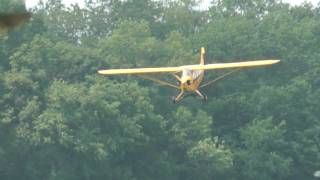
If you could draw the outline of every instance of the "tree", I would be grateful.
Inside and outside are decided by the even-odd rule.
[[[163,1],[151,1],[87,0],[83,9],[78,6],[67,7],[60,1],[50,0],[32,9],[33,15],[30,22],[9,32],[0,35],[0,140],[0,179],[71,179],[245,179],[312,179],[313,171],[319,167],[320,98],[319,83],[319,53],[320,33],[319,8],[307,3],[294,7],[276,0],[243,0],[239,1],[221,0],[213,1],[209,10],[196,9],[200,1],[195,0]],[[276,66],[240,72],[215,84],[207,89],[200,89],[210,98],[206,103],[190,96],[179,104],[172,104],[169,98],[177,92],[134,77],[103,77],[96,74],[99,68],[116,68],[174,66],[197,63],[198,53],[195,48],[206,46],[206,63],[254,59],[282,59]],[[4,12],[24,12],[24,2],[2,0],[0,9]],[[206,72],[206,80],[219,76],[223,71]],[[170,74],[162,78],[169,80],[175,80]]]
[[[22,0],[1,0],[0,3],[1,4],[0,11],[2,13],[13,13],[22,12],[26,11],[25,2]]]
[[[271,118],[263,120],[256,120],[246,127],[241,130],[241,137],[243,140],[243,147],[236,152],[235,151],[236,161],[235,159],[236,166],[244,179],[279,179],[283,179],[288,177],[290,173],[292,164],[292,159],[284,154],[285,150],[288,146],[284,137],[285,131],[282,127],[286,124],[281,123],[275,126],[272,124],[272,120]]]

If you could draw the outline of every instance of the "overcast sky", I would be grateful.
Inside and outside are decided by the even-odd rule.
[[[298,5],[305,1],[310,2],[314,5],[316,5],[318,4],[320,0],[283,0],[283,2],[288,2],[293,5]],[[61,0],[66,4],[68,5],[78,3],[81,7],[84,3],[84,0]],[[26,0],[27,9],[28,8],[30,8],[36,5],[39,1],[40,0]],[[211,0],[203,0],[203,4],[200,6],[205,9],[206,6],[207,8],[210,4]]]

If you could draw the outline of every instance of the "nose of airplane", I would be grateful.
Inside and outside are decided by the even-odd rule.
[[[181,80],[181,84],[184,85],[190,85],[191,83],[191,77],[189,76],[184,76],[186,77],[182,77]]]

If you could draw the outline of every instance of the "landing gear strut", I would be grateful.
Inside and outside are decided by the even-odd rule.
[[[183,100],[184,94],[184,90],[181,90],[179,94],[175,97],[172,98],[173,102],[175,103],[181,100],[182,98]]]
[[[208,97],[200,92],[199,90],[196,90],[194,94],[193,92],[185,93],[184,91],[180,91],[180,92],[175,98],[173,95],[172,100],[173,101],[171,102],[176,103],[182,100],[182,99],[191,95],[196,95],[202,99],[200,100],[207,101],[208,99]]]
[[[197,90],[195,92],[202,100],[207,101],[208,97],[200,92],[201,91]]]

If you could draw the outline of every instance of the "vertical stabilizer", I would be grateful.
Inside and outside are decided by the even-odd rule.
[[[203,47],[201,47],[200,54],[200,64],[202,64],[202,66],[205,62],[205,48]]]

